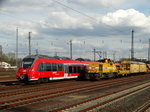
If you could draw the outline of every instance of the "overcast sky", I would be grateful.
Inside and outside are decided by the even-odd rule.
[[[28,55],[28,33],[31,32],[32,50],[32,54],[35,54],[36,48],[40,54],[43,54],[53,56],[57,54],[59,56],[69,56],[69,41],[72,40],[73,42],[73,59],[77,58],[77,57],[93,59],[93,51],[94,47],[98,51],[107,51],[108,58],[113,58],[113,54],[116,53],[116,58],[120,58],[124,57],[126,58],[130,57],[131,43],[131,32],[133,28],[134,32],[134,42],[135,58],[147,58],[148,46],[148,40],[150,37],[150,0],[0,0],[0,43],[3,47],[3,52],[6,53],[11,52],[15,52],[16,47],[15,43],[16,41],[16,29],[18,26],[19,44],[19,57],[23,57]],[[98,54],[97,57],[98,60]]]

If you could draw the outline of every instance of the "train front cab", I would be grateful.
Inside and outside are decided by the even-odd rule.
[[[115,64],[109,59],[105,59],[99,62],[90,63],[89,66],[88,72],[87,76],[88,74],[88,79],[97,80],[104,78],[109,78],[118,76],[117,75],[117,69]]]
[[[29,80],[33,80],[29,78],[31,77],[29,77],[31,73],[29,72],[32,71],[34,63],[34,60],[36,59],[32,58],[24,58],[22,61],[21,65],[18,67],[18,70],[16,74],[16,78],[21,82],[24,82],[25,83],[29,81]]]

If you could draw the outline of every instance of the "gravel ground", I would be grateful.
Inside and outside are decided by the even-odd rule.
[[[0,82],[4,81],[11,78],[14,79],[16,78],[16,72],[14,71],[0,71]]]
[[[146,111],[146,112],[150,112],[150,108],[149,107]]]
[[[104,108],[97,110],[99,112],[134,112],[134,111],[136,112],[137,109],[147,102],[150,102],[150,93],[149,95],[150,91],[150,88],[147,89],[136,94],[132,95],[129,97],[125,98],[120,101],[114,103]]]
[[[65,106],[66,105],[72,104],[89,99],[97,96],[107,94],[111,92],[114,92],[118,90],[138,84],[142,84],[140,83],[145,81],[143,80],[144,81],[135,82],[131,82],[126,84],[115,86],[117,85],[109,85],[108,87],[92,89],[87,91],[79,92],[75,94],[72,94],[49,99],[47,100],[35,103],[29,104],[16,108],[5,111],[2,112],[47,112],[56,108]],[[101,109],[94,110],[93,112],[133,112],[148,101],[150,101],[150,88],[149,88],[132,95],[131,95],[123,99],[116,101],[116,102],[101,108]],[[150,109],[146,111],[149,112]],[[27,111],[24,111],[25,110]]]

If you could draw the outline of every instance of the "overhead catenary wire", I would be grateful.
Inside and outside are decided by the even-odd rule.
[[[95,18],[88,15],[84,13],[73,8],[64,4],[65,3],[60,2],[56,0],[51,0],[57,3],[58,4],[63,6],[76,12],[80,14],[89,18],[93,21],[96,22],[97,20]],[[122,31],[111,26],[103,23],[101,22],[103,24],[107,27],[112,29],[114,31],[123,32],[125,31]]]
[[[63,6],[76,12],[89,18],[93,20],[94,19],[94,20],[96,19],[92,17],[86,14],[75,9],[60,2],[55,0],[51,0]]]

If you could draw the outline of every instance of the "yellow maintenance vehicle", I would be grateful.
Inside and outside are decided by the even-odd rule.
[[[132,74],[130,75],[135,74],[147,73],[148,71],[148,65],[144,63],[140,62],[132,61],[122,61],[120,64],[120,68],[118,70],[118,75],[121,76],[125,76],[129,74]]]
[[[113,63],[113,61],[109,59],[102,59],[104,60],[100,60],[97,62],[93,62],[88,65],[88,69],[86,74],[85,75],[85,79],[99,80],[99,79],[103,78],[120,77],[130,75],[142,74],[149,73],[150,71],[150,64],[146,64],[142,62],[130,61],[122,61],[118,63]]]
[[[88,67],[88,71],[85,78],[87,79],[91,79],[98,80],[102,78],[116,77],[118,72],[118,71],[115,64],[109,59],[102,59],[104,60],[100,60],[97,62],[90,63]]]

